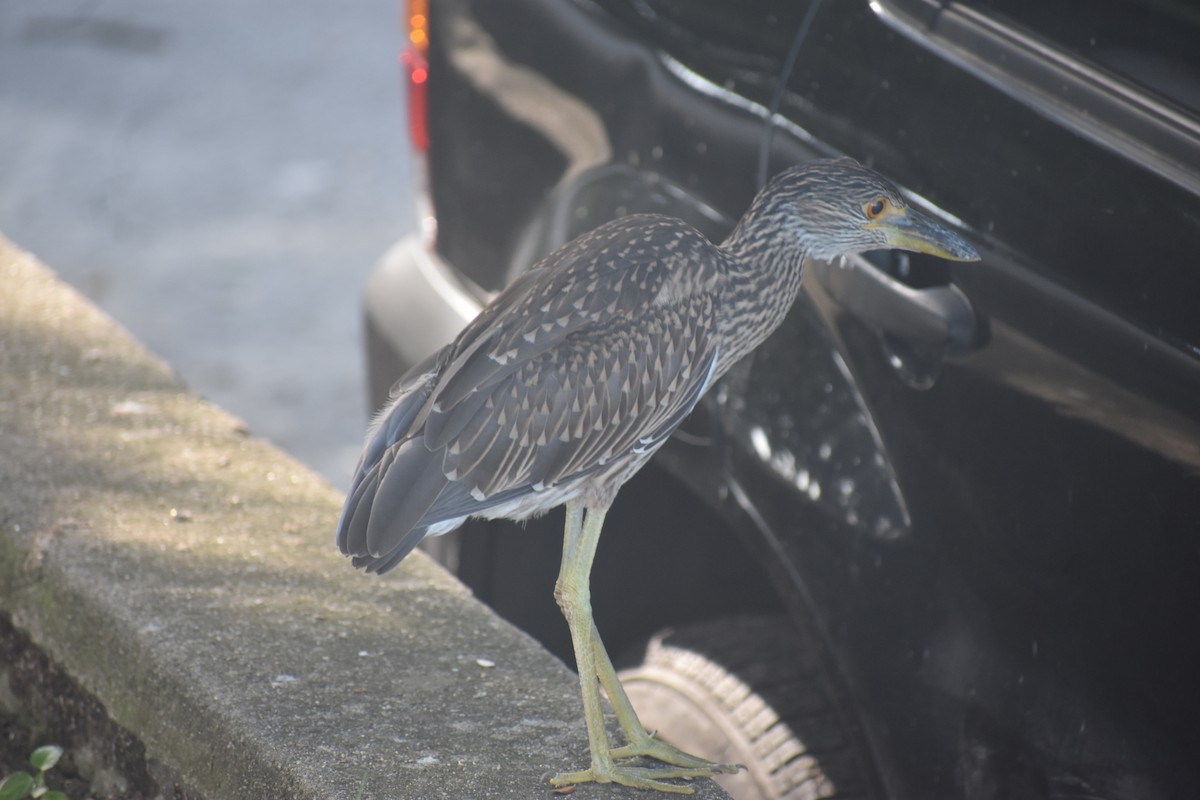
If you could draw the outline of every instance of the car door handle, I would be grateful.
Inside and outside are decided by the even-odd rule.
[[[859,257],[848,257],[840,263],[812,262],[811,269],[824,291],[844,309],[878,331],[908,342],[919,347],[940,349],[945,355],[963,355],[978,348],[981,338],[977,318],[971,303],[963,292],[952,284],[919,289],[904,284]]]

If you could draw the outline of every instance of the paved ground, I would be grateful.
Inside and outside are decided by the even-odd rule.
[[[182,390],[172,372],[24,254],[15,254],[0,237],[0,568],[0,611],[146,747],[146,753],[208,799],[291,798],[298,800],[520,800],[553,797],[543,775],[586,764],[587,742],[577,679],[561,661],[490,611],[423,553],[415,553],[384,581],[351,569],[328,541],[343,498],[273,447],[243,434],[239,421]],[[84,778],[111,753],[119,770],[141,791],[146,776],[170,797],[175,778],[123,757],[108,737],[94,744],[79,692],[27,679],[30,671],[0,666],[0,711],[31,722],[68,709],[68,724],[53,734],[73,757]],[[631,788],[585,786],[574,798],[640,800],[647,795]],[[696,800],[726,797],[715,782],[698,781]],[[119,785],[116,775],[105,770],[104,781]]]
[[[0,231],[47,262],[177,368],[194,389],[247,420],[254,432],[270,438],[344,488],[357,453],[365,416],[359,325],[359,296],[367,270],[412,217],[399,69],[398,4],[393,0],[283,0],[182,2],[178,0],[11,0],[0,4]]]

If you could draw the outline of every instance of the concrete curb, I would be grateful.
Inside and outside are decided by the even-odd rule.
[[[0,241],[0,608],[146,746],[147,753],[169,766],[207,798],[551,798],[544,773],[581,766],[587,750],[575,676],[541,647],[479,604],[451,577],[419,553],[383,580],[356,573],[330,543],[342,497],[308,470],[245,431],[243,423],[186,391],[176,374],[31,257]],[[609,786],[582,786],[575,797],[648,797],[647,793]],[[697,797],[725,797],[715,783],[696,782]]]

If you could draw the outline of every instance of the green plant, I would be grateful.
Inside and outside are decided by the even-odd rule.
[[[31,754],[29,761],[36,770],[35,776],[23,771],[11,774],[0,781],[0,800],[20,800],[29,797],[39,800],[69,800],[65,794],[56,790],[49,790],[45,784],[45,774],[56,765],[63,754],[62,748],[55,745],[48,745],[38,748]]]

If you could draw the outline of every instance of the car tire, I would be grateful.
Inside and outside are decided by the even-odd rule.
[[[662,632],[651,637],[638,664],[620,672],[621,679],[642,723],[663,739],[688,752],[723,763],[738,763],[748,768],[738,774],[716,778],[735,800],[807,800],[811,798],[868,798],[862,764],[825,688],[817,661],[800,643],[793,626],[782,617],[744,617],[716,620]]]

